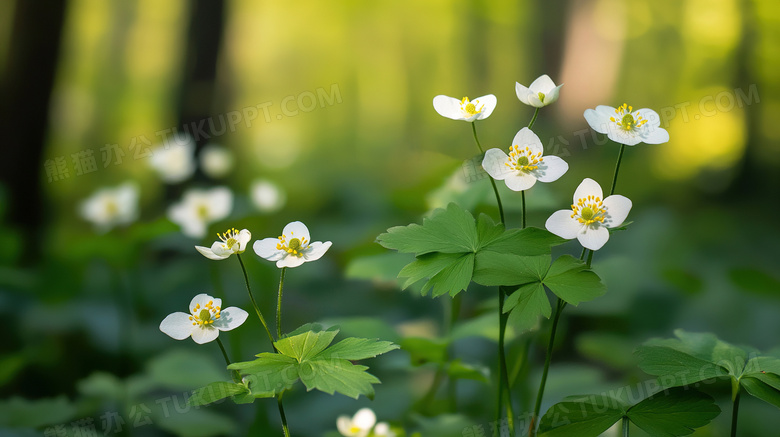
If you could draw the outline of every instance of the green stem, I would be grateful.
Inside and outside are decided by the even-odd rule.
[[[630,422],[628,418],[629,417],[624,416],[623,418],[622,425],[623,437],[629,437],[629,428]]]
[[[460,312],[462,301],[462,294],[458,294],[452,298],[449,310],[449,319],[445,329],[446,336],[450,339],[451,334]],[[450,402],[450,411],[454,414],[457,410],[457,379],[450,378],[448,384],[448,398]],[[451,360],[450,345],[447,352],[447,361]]]
[[[272,345],[275,349],[274,343],[275,341],[273,336],[267,324],[251,291],[247,273],[243,262],[240,254],[236,254],[237,257],[241,266],[241,267],[245,281],[246,288],[250,298],[250,300],[270,340]]]
[[[219,338],[217,338],[217,342],[219,346],[225,360],[227,366],[229,366],[231,363],[229,359],[223,344]]]
[[[500,222],[505,224],[504,212],[502,203],[495,180],[491,176],[490,180],[496,198],[499,211]],[[475,122],[471,122],[474,139],[479,150],[483,154],[485,153],[478,139],[475,124]]]
[[[282,394],[280,393],[277,397],[277,399],[278,407],[282,423],[284,435],[286,437],[290,437],[290,434],[287,422],[285,413],[282,402]]]
[[[282,300],[283,286],[286,269],[284,266],[281,270],[281,274],[280,279],[278,295],[277,308],[276,316],[277,338],[281,339],[282,335],[281,320],[281,312]]]
[[[588,268],[592,267],[591,266],[592,261],[594,253],[594,251],[592,250],[590,250],[587,258],[587,262],[586,263]]]
[[[540,108],[537,107],[535,110],[534,114],[528,126],[529,129],[533,126],[537,118]]]
[[[521,204],[522,214],[521,227],[522,229],[526,228],[526,206],[525,195],[525,191],[521,191]]]
[[[562,312],[566,304],[567,303],[558,297],[557,310],[554,318],[547,350],[543,372],[541,381],[529,430],[529,436],[534,437],[536,434],[537,422],[539,415],[549,369],[557,326]]]
[[[621,145],[616,165],[613,178],[612,184],[609,195],[613,195],[615,191],[617,182],[618,174],[622,159],[625,148],[625,144],[621,144]]]
[[[734,398],[733,405],[732,413],[731,432],[731,437],[736,437],[737,433],[737,424],[738,414],[740,399],[740,393],[738,390]]]
[[[499,380],[497,420],[500,424],[503,412],[503,405],[505,398],[504,390],[506,389],[506,410],[510,435],[514,436],[514,425],[513,420],[514,416],[511,397],[511,393],[509,384],[505,350],[505,336],[508,314],[504,314],[504,310],[505,291],[503,287],[499,287],[498,291],[499,293],[499,337],[498,344],[499,366]]]

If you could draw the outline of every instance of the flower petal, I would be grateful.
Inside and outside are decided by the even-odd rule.
[[[305,262],[312,261],[320,259],[327,251],[331,246],[332,242],[328,241],[323,243],[321,242],[317,242],[311,243],[307,249],[304,253]]]
[[[303,257],[293,256],[287,256],[275,262],[278,268],[282,268],[286,267],[293,268],[302,265],[306,261]]]
[[[178,312],[168,315],[161,323],[159,329],[168,336],[177,340],[183,340],[190,336],[194,327],[191,320],[189,319],[190,315],[182,312]]]
[[[559,97],[560,88],[564,85],[562,84],[554,88],[547,94],[545,95],[545,99],[544,104],[547,105],[551,104],[557,101]]]
[[[287,253],[276,248],[279,243],[279,238],[266,238],[261,240],[256,240],[253,245],[254,252],[259,256],[269,261],[277,261],[283,258]]]
[[[251,232],[246,229],[242,229],[236,238],[237,241],[240,246],[239,251],[242,252],[247,248],[250,241],[252,237]]]
[[[629,146],[633,146],[642,142],[642,137],[636,132],[628,132],[618,128],[611,128],[607,133],[609,139],[620,144],[624,144]]]
[[[222,260],[228,257],[215,254],[211,248],[209,248],[201,246],[195,246],[196,250],[202,254],[204,256],[209,259],[216,260]]]
[[[460,100],[447,96],[439,95],[433,98],[433,106],[437,113],[444,117],[456,120],[462,120],[463,118],[460,109]]]
[[[369,408],[362,408],[356,412],[352,419],[353,425],[358,427],[364,430],[370,430],[376,423],[376,416],[374,412]]]
[[[573,198],[573,202],[575,205],[580,198],[585,198],[589,195],[603,199],[603,193],[601,188],[599,184],[594,180],[589,178],[585,178],[580,184],[575,191]]]
[[[196,305],[200,305],[202,309],[209,301],[213,301],[214,299],[213,297],[205,293],[202,293],[195,296],[191,301],[189,307],[190,313],[194,312]]]
[[[234,329],[240,326],[246,321],[248,314],[245,310],[237,307],[230,307],[220,311],[220,318],[215,321],[212,326],[221,331],[226,331]]]
[[[194,341],[199,344],[204,344],[212,341],[218,338],[219,332],[220,331],[212,327],[205,327],[199,326],[194,328],[191,335]]]
[[[511,145],[516,145],[522,148],[529,147],[532,153],[532,154],[543,153],[543,146],[541,141],[537,135],[530,129],[525,127],[518,131],[513,140]]]
[[[594,251],[599,249],[609,240],[609,232],[606,227],[600,226],[594,228],[585,226],[582,231],[578,233],[577,238],[581,245],[586,248]]]
[[[494,148],[487,151],[483,160],[482,165],[486,172],[495,180],[503,180],[513,172],[509,167],[505,165],[508,161],[508,155],[500,149]]]
[[[519,100],[526,105],[530,105],[529,96],[533,94],[530,89],[522,85],[518,82],[516,82],[516,94]]]
[[[592,129],[599,133],[604,134],[610,132],[610,122],[608,116],[605,116],[597,111],[592,109],[587,109],[584,113],[584,117]],[[600,108],[601,106],[597,107]]]
[[[478,106],[484,105],[481,112],[478,114],[477,119],[480,120],[488,118],[494,110],[497,104],[497,99],[495,95],[491,94],[483,96],[473,99],[478,102]]]
[[[306,239],[307,242],[311,240],[310,234],[308,229],[303,223],[299,221],[295,221],[290,223],[285,226],[282,233],[287,239],[288,244],[292,238],[298,238],[299,240]]]
[[[660,127],[660,117],[657,112],[651,109],[647,108],[643,108],[636,111],[637,115],[647,120],[645,127]]]
[[[582,225],[575,219],[571,217],[573,211],[569,210],[559,210],[552,214],[547,220],[544,227],[550,232],[564,239],[572,239],[577,237],[582,227]]]
[[[546,95],[555,88],[555,84],[548,75],[544,74],[533,81],[529,87],[534,94],[538,94],[540,91]]]
[[[649,144],[662,144],[668,142],[670,138],[668,132],[664,129],[660,127],[649,127],[647,125],[641,135],[642,142]]]
[[[542,165],[536,170],[532,171],[532,174],[541,182],[549,183],[559,179],[562,175],[566,173],[569,167],[567,163],[562,159],[556,156],[543,156]]]
[[[342,436],[346,436],[348,437],[354,435],[351,429],[352,425],[352,422],[350,417],[343,415],[337,418],[337,428],[339,432]]]
[[[536,178],[531,174],[519,171],[514,172],[514,173],[507,176],[504,181],[506,185],[510,190],[517,191],[523,191],[528,189],[532,187],[536,182]]]
[[[226,244],[221,241],[215,241],[211,247],[212,252],[217,256],[225,257],[223,259],[228,257],[234,253],[233,250],[227,248]]]
[[[631,209],[632,205],[631,200],[621,195],[612,195],[603,200],[603,205],[605,206],[608,215],[605,220],[604,225],[609,228],[620,226],[625,220]]]

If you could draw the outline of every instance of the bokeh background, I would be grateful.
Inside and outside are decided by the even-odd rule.
[[[624,104],[655,109],[672,137],[668,143],[627,148],[617,191],[633,200],[632,225],[597,253],[593,266],[608,284],[608,295],[566,311],[542,411],[567,395],[598,392],[651,379],[637,368],[632,350],[650,336],[670,337],[674,328],[714,332],[724,340],[768,351],[780,345],[777,203],[780,186],[780,80],[780,7],[772,0],[707,0],[624,2],[619,0],[294,2],[249,1],[6,1],[0,2],[0,70],[2,74],[0,188],[0,312],[4,333],[0,348],[0,434],[31,435],[101,435],[280,435],[276,406],[268,400],[237,406],[227,402],[199,410],[186,407],[186,392],[227,376],[217,345],[175,341],[158,331],[159,322],[202,291],[225,298],[226,304],[250,307],[237,261],[210,262],[193,250],[229,227],[248,228],[256,238],[277,236],[285,224],[298,219],[307,223],[315,240],[334,241],[324,259],[290,271],[286,281],[285,330],[307,322],[340,323],[345,334],[388,339],[441,336],[447,303],[400,289],[394,277],[407,259],[383,250],[373,239],[388,227],[420,221],[425,212],[454,200],[473,211],[496,215],[488,180],[479,168],[469,124],[441,118],[430,104],[434,95],[498,97],[496,112],[477,126],[483,146],[505,148],[534,112],[515,98],[514,82],[528,85],[542,73],[563,84],[559,101],[541,111],[534,129],[550,153],[567,159],[571,170],[555,184],[539,184],[528,193],[529,225],[541,226],[551,212],[566,207],[581,178],[591,177],[608,187],[618,147],[590,130],[581,114],[589,107]],[[460,383],[456,408],[443,401],[445,391],[426,397],[436,366],[414,366],[407,351],[397,351],[367,363],[382,381],[374,401],[296,390],[285,396],[293,436],[315,436],[335,431],[335,417],[368,405],[393,425],[424,436],[457,435],[493,421],[493,389],[479,380]],[[494,292],[473,285],[466,294],[455,336],[454,355],[488,370],[495,368]],[[227,186],[235,196],[229,217],[211,224],[204,238],[187,238],[165,213],[191,187]],[[227,173],[211,176],[203,163],[184,181],[166,184],[152,167],[150,157],[167,138],[185,138],[200,156],[207,145],[219,145],[234,157]],[[105,231],[97,228],[79,214],[79,205],[98,189],[133,181],[140,193],[137,221]],[[538,330],[511,337],[509,358],[516,376],[516,411],[530,411],[550,325],[544,322]],[[773,436],[780,424],[777,408],[746,397],[741,410],[740,436]],[[279,276],[276,267],[248,252],[244,256],[254,290],[268,318]],[[258,322],[253,319],[223,338],[234,361],[270,349]],[[730,415],[724,414],[694,436],[726,436]],[[518,194],[503,190],[510,226],[520,226]],[[707,388],[729,412],[728,386]],[[269,188],[258,193],[252,185],[261,179]],[[576,242],[560,250],[578,254]]]

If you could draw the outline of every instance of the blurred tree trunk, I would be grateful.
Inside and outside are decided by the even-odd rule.
[[[2,154],[0,161],[0,179],[8,192],[8,203],[5,209],[7,222],[28,236],[39,235],[42,222],[42,194],[41,173],[49,110],[49,103],[59,57],[60,41],[67,1],[24,0],[15,2],[13,24],[6,66],[2,79],[2,98],[0,102],[0,131],[3,135],[0,147]],[[22,258],[25,263],[34,262],[40,254],[40,242],[25,240]]]

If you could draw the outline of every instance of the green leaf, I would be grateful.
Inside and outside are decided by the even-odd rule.
[[[433,291],[433,297],[437,297],[448,293],[453,296],[466,289],[471,280],[473,272],[475,253],[468,253],[461,256],[448,266],[443,269],[435,275],[423,286],[422,293],[424,296],[431,288]]]
[[[620,400],[604,395],[588,395],[590,396],[572,397],[568,398],[563,402],[557,403],[550,408],[541,419],[539,427],[540,437],[567,437],[571,436],[584,437],[597,437],[609,428],[624,416],[626,407]]]
[[[551,306],[543,286],[539,283],[533,283],[524,285],[510,295],[505,301],[504,312],[511,311],[508,320],[509,325],[521,332],[528,330],[534,327],[537,323],[539,316],[542,315],[548,319],[551,315]]]
[[[452,379],[469,379],[479,381],[490,385],[490,373],[489,369],[483,366],[473,365],[464,363],[459,360],[452,361],[447,368],[447,374]]]
[[[640,346],[636,353],[640,361],[639,367],[645,372],[651,375],[657,376],[662,387],[670,387],[683,386],[710,379],[727,376],[727,370],[714,363],[697,358],[672,348],[655,346]]]
[[[563,255],[555,260],[552,264],[543,280],[544,285],[559,297],[570,304],[577,305],[581,302],[591,300],[602,295],[606,292],[606,288],[597,274],[590,270],[585,263],[569,255]]]
[[[419,256],[431,252],[455,253],[464,252],[475,252],[478,248],[478,237],[476,224],[472,215],[452,202],[447,208],[434,210],[430,218],[425,218],[422,225],[414,224],[389,228],[388,232],[380,235],[376,240],[384,247],[404,253],[414,253]]]
[[[410,354],[410,358],[412,365],[417,366],[425,364],[430,362],[440,364],[445,362],[447,358],[447,348],[449,344],[447,341],[434,339],[411,337],[401,339],[401,349],[406,351]]]
[[[352,364],[349,360],[330,358],[317,358],[300,363],[299,374],[302,381],[309,391],[316,389],[332,395],[337,392],[356,399],[362,394],[373,400],[374,392],[372,384],[381,383],[376,377],[366,372],[369,367]]]
[[[367,367],[353,364],[349,361],[374,357],[399,347],[391,342],[357,338],[348,338],[332,346],[328,347],[339,330],[334,327],[324,330],[318,325],[305,325],[275,343],[278,353],[261,353],[256,360],[231,364],[228,368],[239,371],[248,385],[252,395],[257,398],[274,396],[293,387],[300,378],[308,390],[317,389],[330,394],[338,392],[354,398],[362,394],[371,397],[374,393],[372,385],[380,382],[376,377],[366,372]],[[301,332],[305,327],[313,330]]]
[[[689,435],[697,428],[704,426],[720,414],[721,410],[715,403],[713,398],[695,390],[678,388],[665,392],[661,392],[645,399],[629,409],[627,415],[634,424],[652,436],[667,437],[673,437]]]
[[[520,285],[535,282],[541,282],[549,268],[551,259],[549,255],[535,256],[525,256],[489,251],[483,251],[477,254],[473,281],[481,285],[490,286],[509,286]]]
[[[780,392],[777,387],[778,383],[780,383],[780,378],[772,374],[761,375],[767,378],[750,377],[746,376],[740,379],[740,385],[751,395],[775,406],[776,407],[780,408]]]
[[[245,385],[241,384],[220,381],[212,383],[206,386],[193,391],[192,395],[188,400],[188,405],[195,406],[205,405],[230,397],[250,393],[250,391]]]
[[[544,229],[533,227],[528,227],[523,229],[514,229],[508,230],[503,234],[493,240],[485,242],[480,246],[481,250],[488,251],[511,254],[521,256],[531,256],[550,255],[550,247],[565,243],[567,240],[561,238]]]

